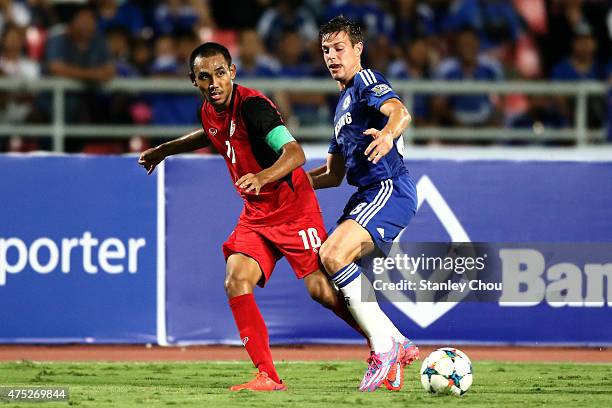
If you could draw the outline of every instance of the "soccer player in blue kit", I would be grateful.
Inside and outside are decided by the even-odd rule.
[[[374,391],[383,384],[390,390],[399,390],[403,386],[403,367],[418,358],[418,348],[405,338],[375,302],[362,300],[362,293],[373,293],[372,283],[363,275],[357,260],[387,243],[391,243],[407,225],[416,212],[417,200],[416,189],[404,165],[402,154],[403,146],[401,135],[410,122],[410,115],[398,96],[379,72],[361,68],[361,56],[364,45],[360,27],[354,22],[340,15],[322,26],[319,34],[325,63],[333,79],[337,81],[341,91],[334,118],[334,129],[326,164],[308,172],[314,189],[340,186],[345,174],[349,184],[358,188],[350,198],[335,228],[320,249],[321,262],[344,297],[349,309],[369,339],[372,350],[367,369],[360,386],[360,391]]]

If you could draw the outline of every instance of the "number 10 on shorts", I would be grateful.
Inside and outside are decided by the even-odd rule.
[[[305,249],[315,249],[320,247],[322,243],[317,231],[315,228],[309,228],[306,230],[301,230],[297,233],[302,239]]]

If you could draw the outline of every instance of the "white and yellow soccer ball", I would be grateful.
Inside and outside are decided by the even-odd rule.
[[[440,348],[431,353],[423,362],[421,368],[421,384],[426,391],[438,394],[445,394],[462,395],[466,393],[472,384],[473,378],[473,371],[471,361],[466,354],[459,350],[454,348]]]

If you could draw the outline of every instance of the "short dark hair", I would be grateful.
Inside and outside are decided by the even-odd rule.
[[[224,46],[218,43],[214,42],[207,42],[200,45],[194,49],[191,53],[189,60],[189,68],[192,73],[194,69],[194,62],[197,57],[210,57],[216,55],[222,55],[229,66],[233,63],[228,49]]]
[[[363,35],[361,27],[358,23],[343,16],[342,14],[331,19],[320,28],[319,35],[319,41],[321,42],[323,38],[333,33],[344,32],[348,35],[352,45],[363,42]]]

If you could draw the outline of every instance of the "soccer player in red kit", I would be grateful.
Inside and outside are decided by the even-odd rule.
[[[319,270],[318,249],[327,237],[319,206],[314,191],[302,166],[305,161],[303,150],[291,135],[273,103],[260,92],[233,83],[236,73],[236,68],[227,49],[220,44],[209,42],[195,48],[189,58],[191,83],[199,89],[204,98],[200,113],[202,128],[184,136],[143,152],[138,162],[150,173],[166,156],[195,150],[212,144],[225,160],[233,182],[244,201],[244,208],[237,225],[222,247],[226,262],[225,287],[231,309],[243,343],[251,359],[259,372],[252,381],[229,388],[234,391],[244,389],[262,391],[285,390],[286,386],[279,378],[272,359],[267,328],[252,294],[256,285],[264,286],[271,274],[277,260],[284,255],[298,278],[303,279],[312,298],[331,310],[363,335],[343,301],[332,287],[326,275]]]

